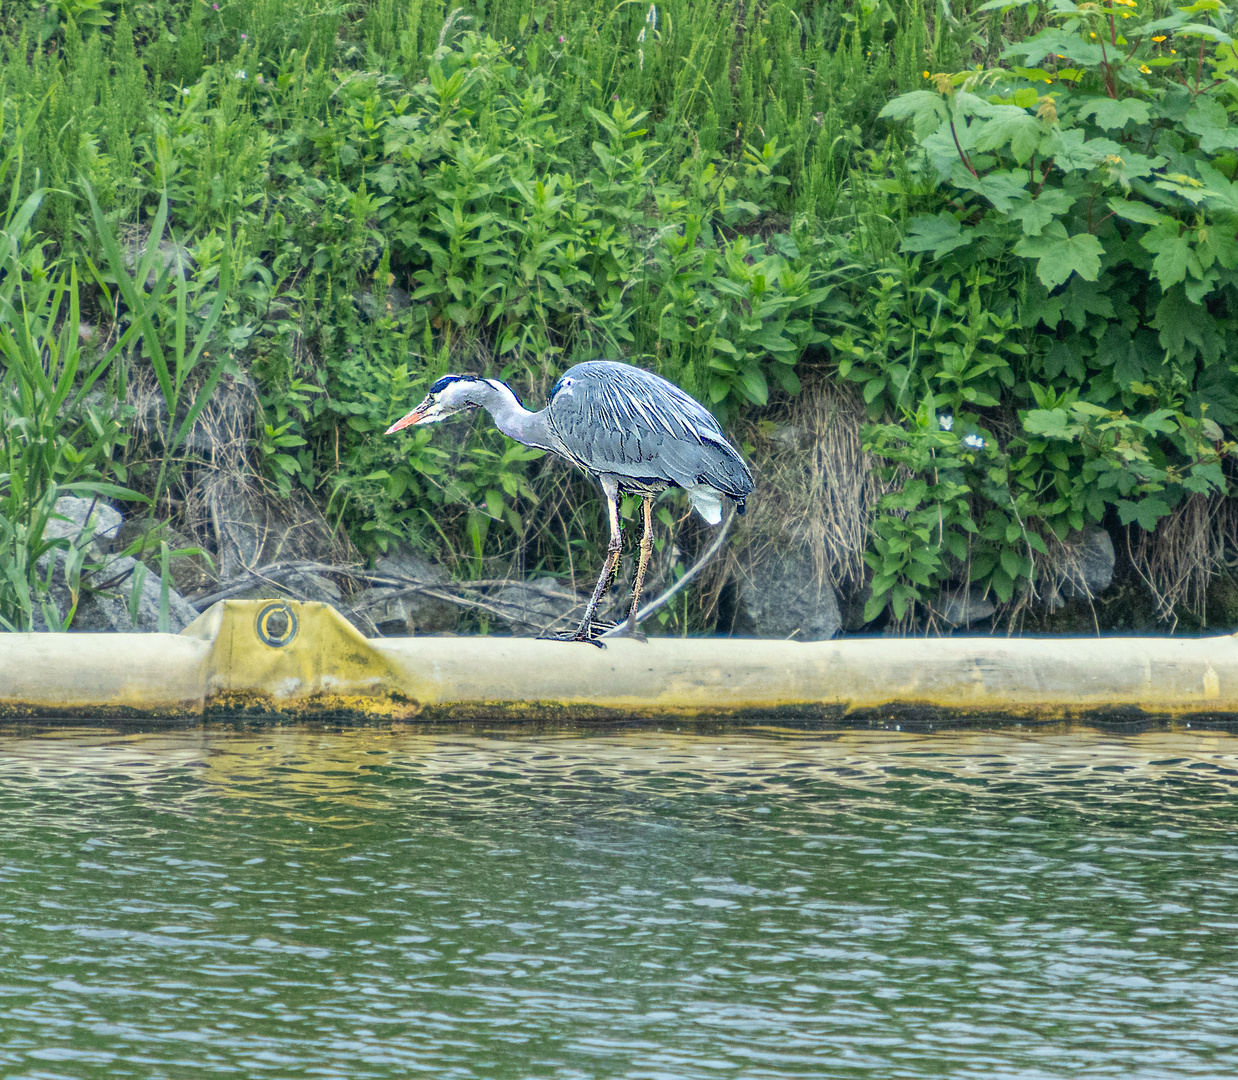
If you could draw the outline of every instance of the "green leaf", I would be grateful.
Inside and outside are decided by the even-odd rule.
[[[1020,164],[1026,162],[1036,150],[1043,133],[1042,122],[1019,106],[1000,106],[1002,111],[985,122],[976,138],[975,145],[978,150],[995,150],[1009,145],[1013,158]]]
[[[1147,203],[1127,200],[1116,197],[1110,197],[1107,202],[1108,207],[1116,216],[1131,222],[1155,226],[1171,220],[1165,215],[1160,213]]]
[[[1008,603],[1013,596],[1014,582],[1012,576],[1002,567],[998,567],[993,573],[991,580],[992,587],[1002,603]]]
[[[1140,245],[1155,255],[1153,262],[1153,271],[1163,290],[1168,291],[1173,285],[1184,281],[1189,269],[1195,277],[1202,277],[1202,269],[1186,235],[1180,235],[1178,222],[1167,220],[1140,237]]]
[[[912,119],[914,132],[919,138],[929,134],[948,119],[949,114],[947,106],[942,96],[935,92],[925,90],[912,92],[898,96],[886,104],[878,116],[888,119]]]
[[[975,178],[961,162],[956,162],[951,175],[951,180],[956,186],[977,192],[983,196],[1001,213],[1009,213],[1012,203],[1025,197],[1028,183],[1026,170],[998,170]]]
[[[1197,99],[1182,122],[1187,129],[1199,137],[1199,148],[1203,153],[1212,154],[1222,149],[1238,146],[1238,132],[1230,125],[1225,107],[1217,98],[1201,95]]]
[[[1174,36],[1183,37],[1193,37],[1202,38],[1222,44],[1233,44],[1233,38],[1224,32],[1210,25],[1195,23],[1190,23],[1177,28]]]
[[[740,375],[740,380],[743,391],[750,400],[759,405],[765,405],[768,400],[768,387],[764,375],[759,369],[747,368]]]
[[[1022,419],[1024,428],[1029,434],[1068,440],[1074,438],[1076,430],[1068,411],[1062,407],[1049,410],[1028,410]]]
[[[1079,128],[1064,129],[1059,127],[1054,129],[1043,150],[1048,155],[1052,156],[1054,165],[1065,172],[1078,171],[1088,171],[1094,168],[1108,157],[1121,158],[1125,147],[1111,140],[1103,138],[1086,139],[1084,131]]]
[[[1033,199],[1029,193],[1024,200],[1013,203],[1010,210],[1010,216],[1022,224],[1025,235],[1030,236],[1040,235],[1048,224],[1057,216],[1067,213],[1075,201],[1074,196],[1060,189],[1049,188]]]
[[[1000,554],[1000,560],[1002,568],[1009,575],[1011,579],[1016,579],[1019,577],[1020,565],[1020,559],[1017,553],[1013,550],[1009,548],[1003,548]]]
[[[1021,239],[1014,247],[1015,254],[1037,259],[1037,276],[1046,287],[1051,289],[1063,283],[1075,272],[1084,280],[1093,281],[1098,277],[1103,246],[1096,237],[1086,233],[1069,236],[1061,222],[1054,221],[1045,228],[1041,235]]]
[[[1150,495],[1137,502],[1119,499],[1116,504],[1121,524],[1126,525],[1137,523],[1144,531],[1151,532],[1155,530],[1158,519],[1168,514],[1170,508],[1162,499],[1154,495]]]
[[[911,220],[907,235],[902,242],[900,250],[906,253],[930,251],[935,259],[939,259],[949,252],[970,242],[976,231],[970,228],[964,230],[958,220],[952,215],[944,211],[935,216],[919,215]]]
[[[865,603],[863,617],[865,623],[870,622],[879,617],[886,606],[886,597],[884,594],[878,595],[874,593]]]
[[[1027,40],[1013,44],[1006,48],[1001,55],[1003,59],[1023,58],[1023,66],[1036,68],[1045,57],[1053,55],[1065,56],[1082,66],[1100,65],[1104,58],[1100,47],[1082,41],[1079,36],[1066,30],[1052,29],[1039,33]]]
[[[1133,120],[1138,124],[1147,124],[1150,117],[1150,108],[1147,102],[1133,97],[1118,99],[1106,97],[1097,97],[1088,101],[1080,109],[1078,115],[1082,119],[1093,115],[1098,126],[1107,130],[1120,130]]]

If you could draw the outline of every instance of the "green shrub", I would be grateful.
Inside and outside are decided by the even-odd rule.
[[[1032,584],[1045,540],[1107,517],[1148,530],[1186,498],[1228,493],[1232,426],[1238,419],[1238,369],[1232,361],[1238,339],[1238,136],[1228,117],[1238,103],[1238,56],[1228,32],[1233,12],[1212,0],[1160,16],[1131,0],[1082,5],[1056,0],[1031,35],[1004,48],[1000,66],[952,74],[923,73],[932,86],[894,98],[882,115],[908,122],[913,142],[906,178],[885,183],[923,210],[910,218],[901,250],[911,258],[886,272],[834,343],[842,375],[861,383],[874,414],[902,411],[909,421],[873,427],[870,447],[916,477],[887,499],[874,528],[872,618],[888,601],[898,619],[945,582],[969,579],[1006,601]],[[990,3],[983,10],[1023,8],[1035,20],[1037,6]]]

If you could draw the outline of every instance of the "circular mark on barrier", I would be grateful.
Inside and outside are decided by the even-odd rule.
[[[298,619],[288,604],[283,602],[274,602],[266,605],[259,611],[256,623],[256,630],[259,637],[268,646],[280,648],[290,643],[295,637],[298,631]]]

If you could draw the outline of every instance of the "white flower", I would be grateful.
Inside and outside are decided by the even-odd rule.
[[[952,429],[953,422],[953,418],[951,414],[946,414],[939,417],[939,425],[942,430],[949,431]]]
[[[242,80],[246,79],[246,72],[242,70],[235,73],[235,78]]]
[[[969,447],[980,449],[984,447],[986,443],[984,439],[978,435],[974,434],[968,434],[962,440],[963,444]]]

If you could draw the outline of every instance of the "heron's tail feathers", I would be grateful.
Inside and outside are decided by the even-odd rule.
[[[724,438],[716,440],[709,438],[702,442],[703,460],[698,472],[697,483],[711,486],[736,501],[738,511],[742,512],[744,500],[754,487],[754,481],[750,471],[740,455]]]
[[[722,494],[717,489],[705,484],[699,484],[685,489],[688,494],[694,508],[709,525],[718,525],[722,519]]]

